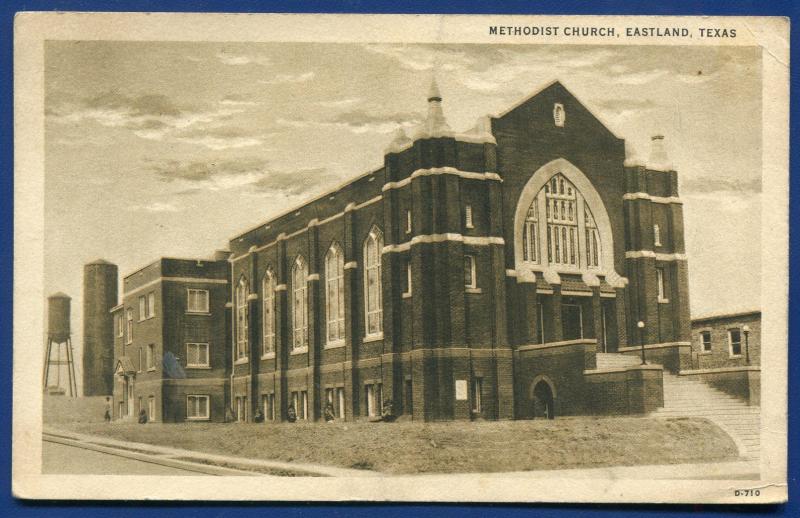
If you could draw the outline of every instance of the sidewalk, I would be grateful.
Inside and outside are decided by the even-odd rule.
[[[195,451],[133,442],[122,441],[109,438],[75,433],[45,426],[43,430],[43,440],[86,449],[188,470],[201,472],[208,475],[295,476],[355,477],[384,476],[374,471],[349,469],[302,463],[260,460],[218,455]]]

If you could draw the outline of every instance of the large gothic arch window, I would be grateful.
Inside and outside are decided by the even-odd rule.
[[[522,230],[523,261],[537,265],[548,265],[564,270],[596,270],[601,268],[601,238],[594,216],[583,195],[562,173],[555,173],[543,186],[533,199],[527,209]]]
[[[326,306],[327,342],[329,344],[344,340],[345,323],[344,292],[344,255],[342,249],[337,243],[333,243],[329,249],[325,257]]]
[[[604,199],[583,171],[564,158],[556,158],[538,168],[527,181],[520,194],[514,214],[514,260],[518,280],[530,281],[529,274],[540,275],[547,281],[559,283],[559,274],[580,274],[585,282],[594,284],[601,275],[612,287],[624,287],[628,281],[616,272],[614,233]]]
[[[308,269],[307,264],[302,256],[298,256],[295,261],[292,267],[292,315],[293,331],[292,350],[302,349],[308,347],[308,289],[307,285],[308,281]]]
[[[263,303],[262,308],[263,339],[262,346],[262,355],[266,355],[275,351],[276,332],[275,304],[275,287],[276,289],[275,275],[271,269],[267,269],[262,282],[262,299]]]
[[[243,275],[237,284],[235,297],[237,325],[236,326],[236,359],[246,359],[248,356],[249,334],[249,316],[248,307],[249,287],[247,278]]]
[[[383,234],[377,226],[373,226],[364,243],[364,291],[366,326],[366,337],[378,336],[382,334],[382,305],[381,258],[383,243]]]

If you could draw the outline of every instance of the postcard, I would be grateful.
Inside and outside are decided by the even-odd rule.
[[[20,13],[15,24],[15,210],[13,490],[24,499],[698,503],[765,503],[786,501],[789,21],[778,17],[709,17]]]

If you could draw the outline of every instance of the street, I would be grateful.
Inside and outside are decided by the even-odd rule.
[[[42,454],[42,474],[81,474],[104,475],[201,475],[201,473],[170,467],[148,462],[57,443],[44,440]]]

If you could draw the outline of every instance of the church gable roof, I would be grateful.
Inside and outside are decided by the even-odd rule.
[[[604,121],[582,101],[580,100],[558,80],[555,80],[525,97],[502,112],[492,118],[497,119],[513,118],[525,114],[524,116],[541,109],[541,105],[547,104],[545,111],[551,116],[552,104],[557,103],[563,104],[566,109],[566,125],[570,125],[570,113],[577,111],[586,116],[581,119],[592,121],[591,125],[604,132],[612,138],[619,139],[606,122]]]

